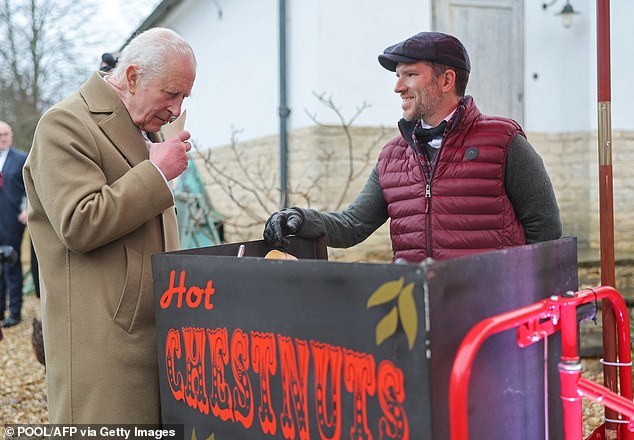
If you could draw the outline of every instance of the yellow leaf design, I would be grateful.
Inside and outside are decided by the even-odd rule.
[[[398,323],[398,312],[396,307],[393,307],[391,311],[381,319],[377,325],[376,330],[376,342],[377,346],[381,344],[384,340],[393,335],[396,331]]]
[[[367,304],[367,308],[386,303],[396,298],[401,290],[403,286],[404,282],[404,277],[402,277],[398,280],[390,281],[383,284],[372,294],[368,300]]]
[[[418,315],[414,298],[413,289],[414,291],[414,283],[411,283],[403,288],[398,300],[398,308],[400,319],[408,341],[409,349],[412,350],[417,336],[418,320]]]
[[[196,432],[194,427],[192,431],[192,435],[191,440],[197,440]],[[205,440],[214,440],[215,438],[215,434],[213,433]]]

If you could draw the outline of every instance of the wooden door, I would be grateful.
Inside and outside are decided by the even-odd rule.
[[[523,124],[524,120],[524,20],[523,16],[524,0],[433,0],[433,16],[434,30],[453,34],[462,41],[468,51],[472,68],[466,93],[473,96],[478,107],[485,114],[510,117]]]

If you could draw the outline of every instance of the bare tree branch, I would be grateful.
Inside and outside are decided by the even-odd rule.
[[[0,57],[0,118],[13,126],[15,144],[25,149],[29,147],[35,127],[41,115],[50,105],[76,89],[78,85],[86,79],[89,71],[80,51],[99,41],[96,37],[105,35],[94,30],[90,19],[94,16],[94,3],[69,0],[0,0]]]
[[[261,226],[276,208],[280,190],[277,173],[271,165],[270,157],[259,157],[254,159],[250,151],[245,151],[244,145],[239,145],[237,137],[239,130],[233,130],[229,147],[230,160],[217,158],[213,149],[202,151],[194,144],[194,148],[207,173],[208,179],[205,185],[213,188],[211,193],[222,193],[232,204],[236,213],[225,217],[225,230],[242,239],[248,239],[253,227]],[[320,208],[330,210],[339,210],[348,197],[349,189],[354,181],[367,173],[374,162],[376,152],[380,142],[385,141],[387,131],[382,129],[367,146],[361,148],[355,145],[358,141],[353,134],[352,125],[357,119],[370,105],[364,101],[350,117],[346,117],[330,96],[313,93],[318,102],[336,115],[338,123],[334,126],[320,123],[315,114],[307,113],[316,126],[331,129],[340,130],[344,137],[346,154],[342,156],[339,152],[341,145],[316,146],[315,156],[321,168],[316,174],[314,168],[296,171],[298,177],[287,183],[289,199],[299,206],[311,207],[325,190],[324,184],[333,174],[335,165],[344,162],[348,169],[341,190],[337,194],[335,203]]]
[[[355,112],[347,121],[338,107],[335,104],[331,97],[326,98],[325,93],[319,94],[313,92],[313,95],[318,99],[320,103],[324,105],[335,113],[339,121],[339,126],[343,131],[347,140],[348,168],[348,175],[343,188],[334,209],[339,210],[348,196],[350,185],[354,180],[355,176],[353,150],[353,139],[349,129],[353,123],[361,113],[371,106],[364,101],[361,106],[357,107]],[[308,115],[316,125],[323,126],[315,117],[307,112]]]
[[[242,156],[237,148],[237,137],[238,130],[233,130],[232,137],[230,146],[232,153],[233,160],[232,164],[240,171],[239,177],[235,177],[235,174],[227,172],[214,162],[211,158],[211,154],[212,150],[207,150],[206,154],[201,156],[206,169],[212,177],[215,183],[219,185],[230,198],[246,215],[255,220],[260,220],[261,216],[256,213],[257,211],[251,204],[247,204],[237,197],[236,194],[248,194],[255,200],[260,208],[266,210],[269,205],[266,200],[267,196],[267,192],[262,192],[263,187],[261,181],[256,182],[250,172]],[[196,146],[195,150],[201,152]]]

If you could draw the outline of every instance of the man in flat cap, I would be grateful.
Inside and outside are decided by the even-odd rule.
[[[403,116],[398,124],[401,135],[386,144],[361,193],[344,211],[329,213],[295,207],[273,213],[265,225],[264,238],[271,245],[284,246],[287,242],[285,236],[293,234],[305,237],[325,236],[328,246],[346,248],[363,241],[389,218],[393,258],[417,263],[429,257],[439,260],[559,238],[562,230],[558,207],[551,182],[542,160],[529,143],[520,125],[511,119],[483,115],[465,92],[471,67],[467,52],[461,42],[453,36],[437,32],[422,32],[388,48],[378,57],[381,66],[396,73],[395,93],[401,95]]]

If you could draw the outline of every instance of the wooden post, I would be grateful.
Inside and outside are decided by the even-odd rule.
[[[612,145],[611,120],[610,35],[610,9],[609,0],[597,0],[597,65],[598,97],[598,146],[599,168],[600,246],[601,272],[601,285],[615,287],[614,225],[613,204]],[[616,331],[614,313],[611,304],[603,299],[602,304],[603,347],[603,360],[613,365],[604,364],[604,383],[607,388],[616,392],[618,388],[616,369],[614,365],[616,361]],[[609,440],[618,438],[618,424],[610,421],[618,418],[617,412],[606,407],[605,412],[605,438]]]

